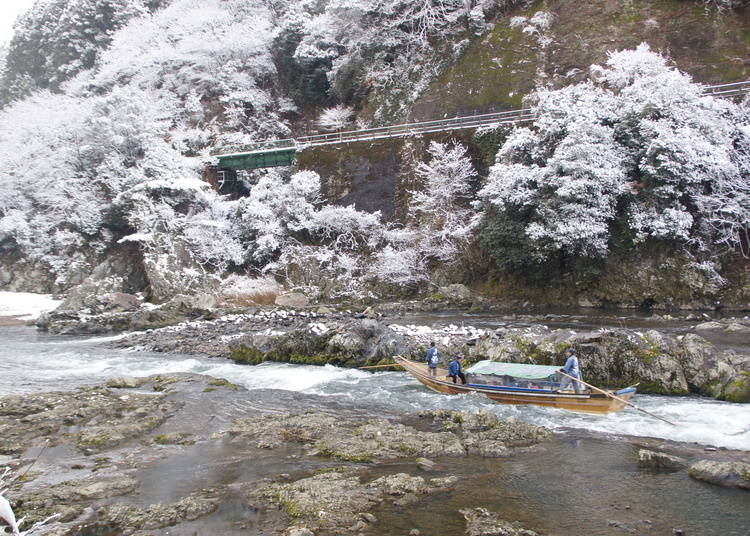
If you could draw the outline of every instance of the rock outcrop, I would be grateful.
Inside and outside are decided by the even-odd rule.
[[[691,477],[713,484],[725,487],[734,487],[750,491],[750,463],[738,462],[724,462],[708,460],[702,460],[690,466],[688,472]]]

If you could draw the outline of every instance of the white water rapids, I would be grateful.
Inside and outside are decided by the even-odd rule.
[[[603,417],[530,406],[510,406],[496,404],[479,395],[448,396],[432,392],[404,372],[368,372],[331,366],[306,366],[276,363],[266,363],[255,366],[238,365],[228,360],[179,355],[169,355],[113,349],[103,345],[109,338],[87,338],[56,337],[39,333],[31,326],[0,326],[0,395],[31,393],[103,384],[106,379],[119,376],[141,376],[160,373],[194,372],[226,379],[251,390],[272,388],[315,394],[405,413],[428,409],[491,410],[502,418],[513,417],[555,429],[572,428],[612,434],[652,437],[750,451],[750,404],[735,404],[691,397],[669,397],[638,395],[631,402],[678,425],[674,427],[630,408]]]

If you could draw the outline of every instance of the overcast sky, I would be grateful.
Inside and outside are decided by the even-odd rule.
[[[9,42],[12,35],[12,27],[18,15],[22,13],[32,6],[35,0],[0,0],[0,44]]]

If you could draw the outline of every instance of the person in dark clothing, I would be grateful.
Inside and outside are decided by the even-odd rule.
[[[426,356],[426,360],[428,367],[428,371],[431,376],[437,376],[437,370],[439,359],[439,355],[438,351],[434,342],[430,342],[430,347],[427,351]]]
[[[449,365],[448,371],[449,375],[452,379],[454,384],[457,383],[457,377],[461,379],[463,384],[466,384],[467,382],[466,378],[462,370],[461,362],[462,358],[461,356],[454,356]]]

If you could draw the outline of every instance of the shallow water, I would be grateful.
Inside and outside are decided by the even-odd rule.
[[[580,439],[563,436],[530,450],[499,459],[439,459],[436,471],[448,469],[461,478],[452,493],[432,496],[424,506],[406,518],[387,505],[373,512],[390,531],[382,534],[402,535],[417,527],[424,534],[434,534],[437,526],[442,536],[459,536],[465,533],[464,520],[455,512],[468,507],[483,507],[500,514],[500,518],[522,522],[525,527],[547,535],[563,534],[570,535],[610,536],[624,534],[672,535],[674,529],[682,529],[686,535],[715,536],[747,536],[750,523],[750,493],[738,490],[727,490],[692,480],[684,471],[675,473],[658,473],[636,467],[634,447],[626,442],[601,439]],[[373,477],[394,468],[377,466],[372,472]],[[407,463],[400,468],[408,472]],[[419,472],[423,477],[432,475]]]
[[[675,528],[690,536],[747,536],[750,523],[750,493],[713,486],[690,479],[685,472],[657,473],[636,467],[634,445],[621,434],[669,439],[750,451],[750,404],[732,404],[697,398],[676,398],[638,395],[633,402],[680,425],[675,428],[630,409],[606,416],[591,416],[538,407],[497,405],[477,395],[447,396],[431,392],[404,372],[366,372],[361,370],[268,363],[252,367],[239,365],[223,359],[135,352],[109,348],[100,344],[112,338],[73,338],[46,335],[26,326],[0,326],[0,395],[69,389],[98,384],[110,377],[175,372],[196,372],[224,378],[257,392],[248,402],[271,412],[279,403],[272,393],[305,393],[323,398],[306,397],[302,409],[327,410],[333,404],[362,408],[362,414],[404,415],[427,409],[490,410],[502,418],[514,417],[564,432],[538,447],[499,459],[438,459],[434,472],[418,472],[412,460],[370,468],[368,477],[375,478],[385,473],[406,472],[430,478],[455,474],[461,477],[454,490],[429,497],[415,508],[395,508],[388,500],[374,512],[379,520],[367,536],[402,536],[415,527],[423,534],[463,536],[466,526],[457,509],[482,506],[549,536],[560,535],[616,536],[621,534],[670,535]],[[140,492],[123,500],[144,506],[156,502],[170,502],[199,487],[254,480],[283,473],[305,472],[332,461],[304,456],[287,458],[276,452],[252,456],[230,444],[199,443],[182,449],[179,454],[148,466],[138,474]],[[169,529],[169,534],[266,534],[264,512],[249,511],[240,491],[223,503],[217,514]],[[591,437],[591,432],[608,434]]]

